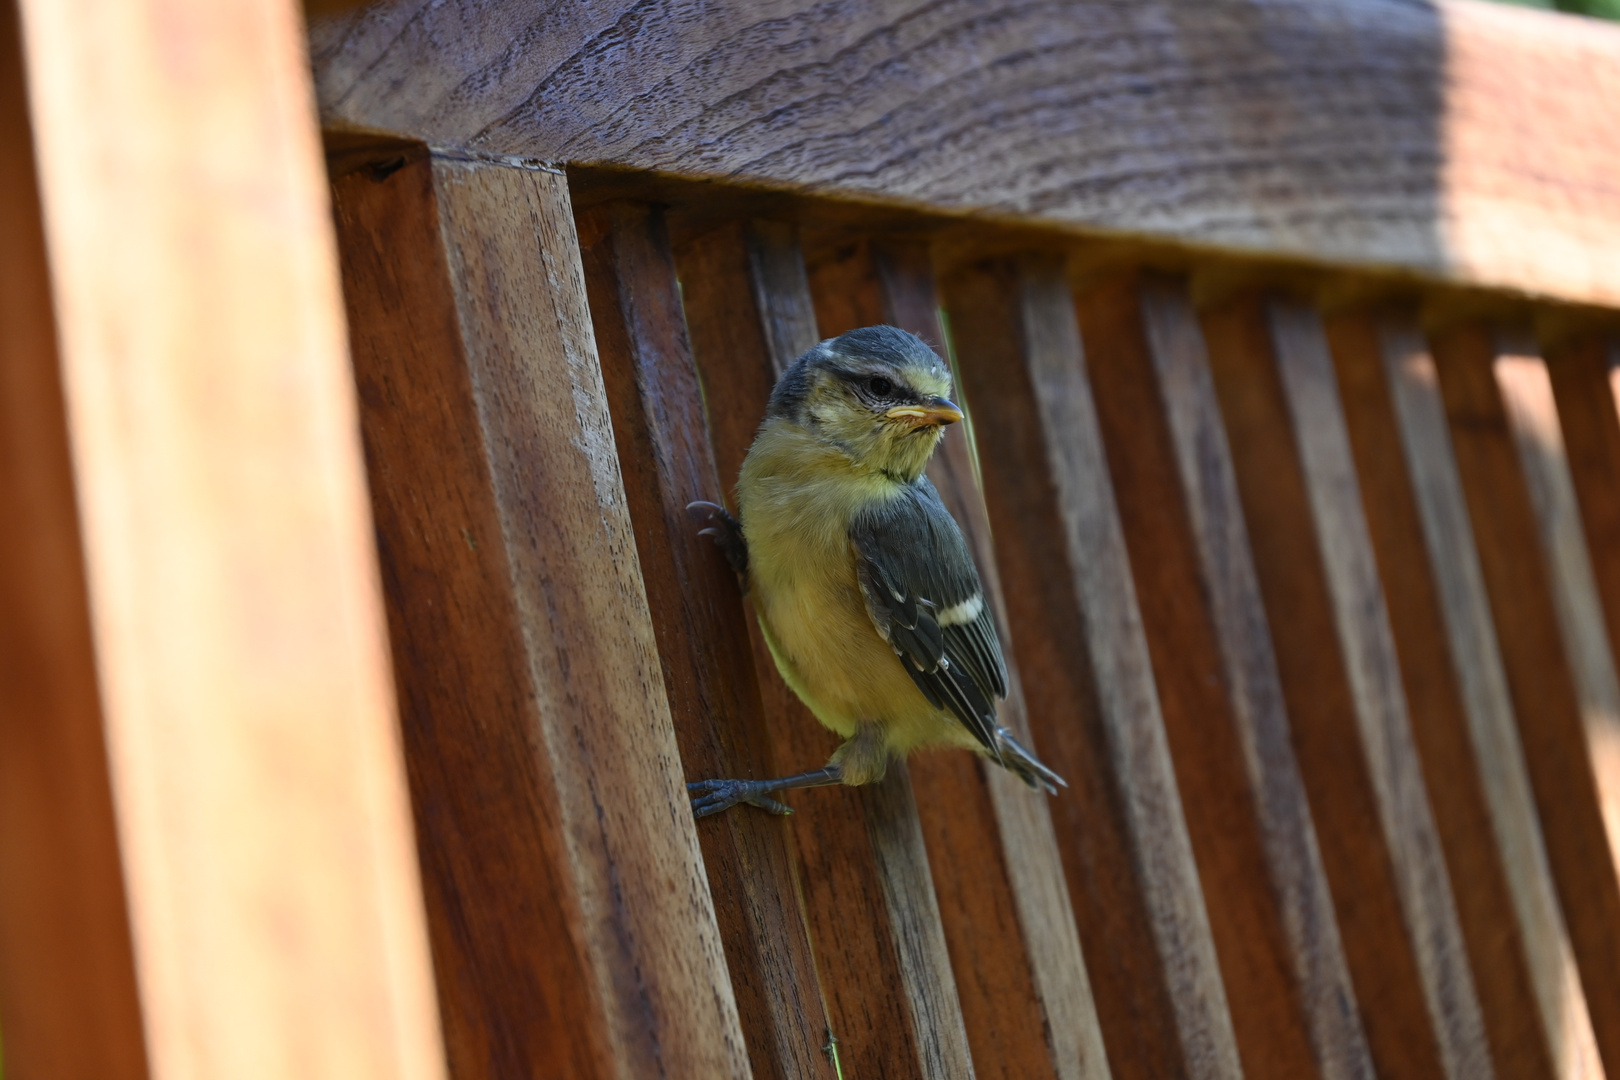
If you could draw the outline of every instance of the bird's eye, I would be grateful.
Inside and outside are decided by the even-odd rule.
[[[878,376],[868,380],[868,388],[874,395],[884,396],[890,394],[894,388],[894,384],[888,379],[884,377]]]

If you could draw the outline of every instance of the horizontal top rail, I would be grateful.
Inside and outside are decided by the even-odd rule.
[[[386,0],[360,11],[312,19],[311,45],[321,117],[328,128],[386,132],[482,151],[744,183],[765,188],[1405,273],[1600,305],[1620,305],[1620,114],[1603,104],[1620,99],[1620,26],[1462,0],[1216,0],[1191,6],[1166,0],[1055,0],[1020,5],[989,0],[899,0],[828,4],[803,0],[723,0],[695,9],[676,0],[623,0],[582,9],[561,0],[489,0],[473,9],[418,0]]]

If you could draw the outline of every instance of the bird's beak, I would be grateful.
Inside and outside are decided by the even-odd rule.
[[[925,425],[941,426],[951,424],[962,420],[964,415],[956,405],[946,398],[938,397],[925,404],[898,406],[887,411],[884,415],[887,419],[903,420],[919,427]]]

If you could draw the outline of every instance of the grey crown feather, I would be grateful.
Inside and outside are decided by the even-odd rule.
[[[872,619],[881,636],[894,648],[911,678],[931,703],[952,713],[1000,760],[995,700],[1007,696],[1007,676],[995,626],[973,560],[960,531],[929,480],[923,476],[890,499],[861,511],[850,526],[850,539],[855,551],[859,580]],[[979,597],[980,609],[971,621],[941,626],[938,614]]]

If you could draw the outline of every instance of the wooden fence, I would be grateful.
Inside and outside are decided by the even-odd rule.
[[[1457,0],[623,1],[311,3],[307,38],[288,0],[20,0],[0,6],[0,940],[0,1017],[8,1077],[623,1077],[1390,1080],[1620,1077],[1620,108],[1620,27]],[[1050,799],[963,753],[917,756],[876,786],[795,792],[786,820],[743,808],[694,823],[686,779],[784,774],[821,763],[835,743],[782,684],[729,568],[684,511],[692,499],[727,499],[777,373],[819,339],[877,321],[909,328],[949,354],[970,422],[951,431],[929,472],[971,542],[1007,649],[1012,690],[1001,717],[1071,784]]]

